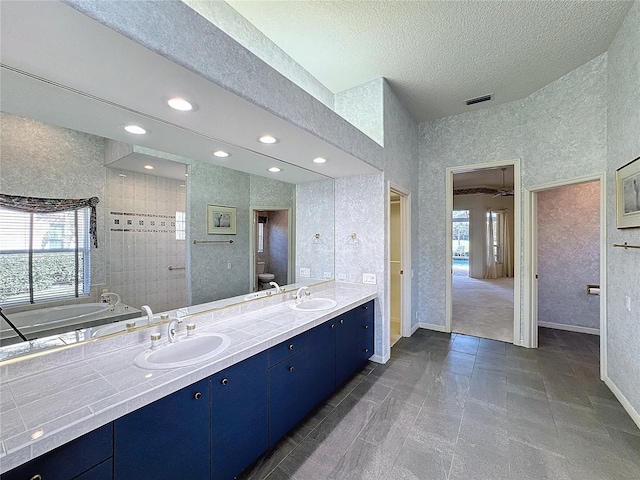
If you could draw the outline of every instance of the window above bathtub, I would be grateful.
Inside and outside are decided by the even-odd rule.
[[[27,213],[0,207],[0,305],[8,306],[40,303],[89,295],[90,279],[90,255],[91,241],[89,224],[90,216],[90,208],[52,213]]]

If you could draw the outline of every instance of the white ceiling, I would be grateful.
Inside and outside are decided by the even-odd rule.
[[[628,1],[523,1],[379,1],[265,1],[227,0],[230,5],[331,91],[337,93],[381,77],[386,78],[416,121],[422,122],[523,98],[606,51],[632,3]],[[464,104],[466,99],[494,93],[494,100],[470,107]]]
[[[453,186],[454,190],[481,187],[496,189],[503,188],[502,168],[492,168],[486,169],[472,170],[468,172],[457,173],[453,175]],[[514,167],[510,165],[504,167],[504,187],[511,190],[514,186]]]
[[[60,2],[2,1],[0,5],[0,58],[3,65],[0,98],[2,111],[112,139],[293,183],[300,183],[321,179],[323,175],[334,177],[373,173],[376,169],[332,145],[152,52]],[[199,105],[198,111],[188,113],[171,110],[164,101],[173,95],[182,95]],[[150,134],[144,136],[128,134],[121,127],[135,122],[149,130]],[[267,132],[281,140],[275,145],[262,145],[256,139]],[[219,159],[211,153],[219,148],[232,153],[228,159]],[[319,155],[329,160],[325,165],[314,164],[311,160]],[[283,170],[276,175],[266,172],[269,166],[279,166]]]

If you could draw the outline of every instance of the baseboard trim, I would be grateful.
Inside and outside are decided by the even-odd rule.
[[[420,329],[420,325],[421,324],[417,323],[411,326],[410,336],[414,334],[418,329],[419,327]]]
[[[610,389],[615,396],[620,402],[626,411],[630,416],[637,426],[640,428],[640,414],[633,407],[627,399],[608,376],[606,374],[603,379],[605,383]]]
[[[442,325],[438,325],[426,323],[425,322],[421,322],[418,324],[420,328],[422,328],[446,333],[446,326]]]
[[[567,331],[570,331],[595,335],[600,335],[600,331],[599,328],[594,328],[563,324],[560,324],[549,322],[538,321],[538,326],[541,327],[549,328]]]
[[[375,354],[369,359],[370,361],[381,364],[385,364],[390,358],[390,353],[387,353],[387,354],[383,356]]]

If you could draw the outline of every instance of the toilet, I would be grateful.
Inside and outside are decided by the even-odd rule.
[[[257,261],[257,271],[259,284],[259,289],[262,290],[271,288],[269,283],[275,280],[275,275],[271,273],[265,272],[266,263],[263,261]]]

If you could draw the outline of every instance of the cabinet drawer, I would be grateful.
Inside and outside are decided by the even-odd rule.
[[[365,337],[373,335],[374,327],[374,319],[373,310],[372,310],[364,315],[359,317],[356,322],[356,333],[358,343],[366,338]]]
[[[269,349],[268,362],[268,366],[271,367],[277,364],[291,356],[307,348],[308,340],[308,333],[306,332],[300,334]]]
[[[365,315],[369,315],[373,316],[374,308],[374,300],[371,300],[366,303],[359,306],[354,309],[356,317],[360,317]]]
[[[113,424],[110,423],[74,440],[1,475],[1,480],[17,480],[30,479],[39,474],[42,479],[57,479],[61,480],[75,478],[113,455]]]
[[[367,362],[374,352],[374,336],[370,335],[363,340],[358,343],[356,352],[357,356],[358,366],[361,366]]]
[[[79,476],[74,478],[74,480],[113,480],[113,459],[109,458],[100,464],[94,467],[88,471]]]

